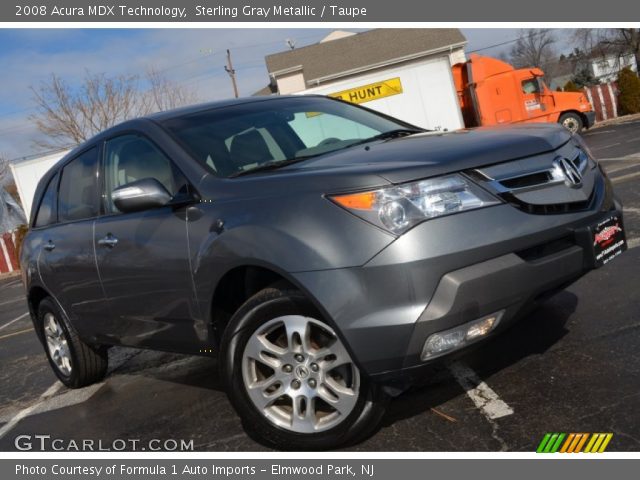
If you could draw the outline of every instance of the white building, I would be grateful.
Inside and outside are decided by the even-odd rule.
[[[625,54],[615,54],[598,55],[594,56],[590,59],[590,68],[593,75],[597,79],[602,83],[606,83],[616,81],[619,73],[623,69],[629,66],[633,72],[638,72],[635,57],[633,53]]]
[[[267,56],[265,59],[271,83],[256,95],[281,94],[321,94],[341,98],[383,112],[424,128],[439,130],[454,130],[464,127],[451,70],[453,64],[465,61],[464,48],[467,42],[459,29],[377,29],[359,33],[339,31],[334,32],[316,44]]]
[[[26,218],[29,219],[33,205],[32,205],[35,192],[38,183],[48,170],[66,155],[71,150],[63,150],[35,157],[29,157],[21,160],[15,161],[10,166]]]

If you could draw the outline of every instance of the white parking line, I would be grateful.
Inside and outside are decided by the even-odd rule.
[[[18,297],[13,299],[12,299],[1,302],[0,301],[0,306],[6,305],[8,304],[15,303],[19,301],[23,300],[23,297]]]
[[[595,151],[607,149],[612,147],[615,146],[621,145],[621,142],[616,142],[618,143],[615,143],[599,147],[591,148],[592,151]]]
[[[600,134],[609,133],[615,132],[615,130],[598,130],[594,131],[590,131],[586,134],[582,136],[591,136]]]
[[[636,163],[631,163],[633,164],[626,163],[621,166],[606,168],[606,173],[610,176],[615,173],[626,170],[635,169],[640,167],[640,164]]]
[[[513,409],[500,398],[485,382],[481,380],[473,370],[463,363],[456,362],[448,367],[458,382],[466,392],[467,396],[473,401],[476,406],[490,421],[514,414]]]
[[[20,421],[32,415],[60,409],[85,402],[91,398],[97,391],[104,386],[105,381],[85,387],[81,389],[67,391],[57,396],[56,395],[63,386],[61,382],[57,381],[39,397],[37,401],[30,406],[23,409],[10,419],[0,430],[0,439],[13,429]],[[110,364],[109,374],[111,374],[141,352],[140,350],[133,350],[126,349],[120,354],[110,357]]]
[[[617,176],[612,177],[611,180],[614,183],[624,181],[640,176],[640,172],[637,172],[628,174],[615,177]]]
[[[0,330],[2,330],[22,319],[29,315],[29,313],[27,312],[12,320],[5,324],[1,326],[0,325]]]
[[[0,429],[0,439],[4,437],[7,433],[11,431],[18,422],[24,418],[32,414],[35,410],[39,408],[41,404],[45,402],[59,391],[63,385],[61,382],[57,381],[46,390],[40,397],[37,402],[19,412]]]

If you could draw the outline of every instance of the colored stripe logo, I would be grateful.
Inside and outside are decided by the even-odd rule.
[[[613,436],[613,433],[546,433],[537,448],[536,453],[603,453],[606,449]]]

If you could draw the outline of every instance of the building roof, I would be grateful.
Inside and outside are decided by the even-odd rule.
[[[441,28],[439,29],[376,29],[337,39],[270,55],[265,58],[268,71],[273,76],[303,70],[306,82],[318,82],[334,77],[346,75],[351,72],[389,63],[393,63],[452,48],[464,46],[466,39],[457,28]]]

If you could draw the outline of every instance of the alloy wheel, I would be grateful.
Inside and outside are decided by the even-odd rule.
[[[332,329],[320,321],[305,316],[291,315],[273,319],[257,329],[248,340],[243,353],[242,362],[243,378],[246,391],[253,404],[264,417],[277,426],[298,433],[313,433],[331,429],[345,420],[357,404],[360,385],[360,373],[343,344]]]
[[[71,356],[68,342],[63,329],[55,315],[49,312],[44,315],[44,331],[48,350],[51,358],[57,369],[65,376],[70,376],[72,369]]]
[[[573,133],[577,132],[579,128],[579,125],[577,120],[571,117],[568,117],[563,121],[562,125],[568,130]]]

